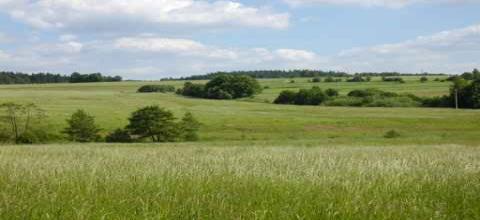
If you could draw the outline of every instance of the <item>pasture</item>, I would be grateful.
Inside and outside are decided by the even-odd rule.
[[[166,84],[180,87],[184,81],[150,82],[137,82],[74,84],[24,85],[0,86],[1,101],[32,102],[46,110],[51,129],[59,132],[66,126],[65,119],[77,109],[83,109],[96,117],[97,122],[103,129],[103,133],[125,126],[130,113],[141,107],[149,105],[157,105],[173,111],[179,118],[185,111],[191,111],[203,124],[200,133],[201,141],[274,141],[282,142],[286,140],[306,142],[317,144],[366,144],[370,145],[413,144],[460,144],[475,145],[480,142],[480,112],[475,110],[436,109],[430,108],[366,108],[274,105],[270,103],[281,90],[288,89],[310,88],[315,85],[325,88],[338,88],[343,94],[358,88],[376,88],[397,92],[407,92],[422,96],[430,96],[448,94],[449,82],[436,82],[420,83],[417,77],[405,77],[407,84],[381,82],[379,78],[374,78],[372,82],[356,83],[308,83],[307,78],[295,79],[296,83],[289,83],[287,79],[277,79],[261,80],[262,86],[268,86],[262,93],[254,98],[232,101],[222,101],[187,98],[170,93],[166,94],[140,94],[135,91],[144,84]],[[384,139],[383,135],[390,130],[397,130],[403,137],[393,140]]]
[[[316,85],[322,88],[335,88],[344,94],[356,88],[377,88],[388,91],[412,93],[421,96],[435,96],[449,93],[449,82],[433,82],[421,83],[414,77],[406,77],[406,84],[381,82],[377,77],[372,82],[354,83],[310,83],[305,79],[294,79],[296,83],[289,83],[290,79],[271,79],[259,81],[266,88],[263,93],[253,98],[231,101],[210,100],[187,98],[170,93],[139,94],[135,92],[140,86],[148,84],[166,84],[180,87],[184,81],[73,84],[19,85],[0,86],[1,102],[35,103],[46,111],[50,129],[59,132],[66,126],[65,119],[77,109],[83,109],[93,115],[105,134],[126,124],[129,114],[136,109],[149,105],[157,105],[173,111],[177,117],[190,110],[202,123],[199,142],[192,143],[138,144],[76,144],[72,143],[24,146],[0,146],[0,219],[480,219],[480,111],[424,108],[367,108],[275,105],[270,103],[283,89],[298,90]],[[398,131],[400,137],[388,139],[383,135],[390,130]]]

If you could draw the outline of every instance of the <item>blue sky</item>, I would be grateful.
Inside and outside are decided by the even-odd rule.
[[[368,71],[431,72],[459,73],[480,67],[480,1],[474,0],[244,0],[205,1],[188,0],[0,0],[0,69],[17,71],[36,72],[44,71],[61,73],[82,72],[100,72],[138,79],[155,79],[171,76],[181,76],[219,71],[263,69],[317,69],[356,72]]]

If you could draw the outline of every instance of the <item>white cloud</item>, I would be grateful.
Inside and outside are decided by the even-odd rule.
[[[465,28],[441,32],[430,36],[421,36],[416,39],[394,44],[386,44],[369,47],[351,49],[340,52],[338,56],[334,57],[336,64],[343,66],[346,69],[357,71],[390,71],[417,72],[421,71],[444,72],[462,72],[480,65],[478,58],[480,55],[480,25],[476,25]]]
[[[309,4],[321,4],[344,5],[350,5],[368,7],[381,7],[396,8],[400,8],[415,4],[430,3],[460,3],[469,2],[473,0],[283,0],[291,5],[295,6]]]
[[[316,54],[312,52],[303,50],[285,49],[278,49],[280,50],[276,50],[276,54],[280,57],[287,60],[294,61],[308,61],[313,60],[316,58]]]
[[[7,53],[1,50],[0,51],[0,61],[5,61],[10,58],[10,55]]]
[[[8,13],[14,18],[22,21],[36,28],[83,29],[107,30],[109,31],[117,29],[124,31],[141,27],[160,28],[169,25],[173,26],[182,25],[187,26],[220,27],[240,26],[273,28],[280,29],[288,27],[289,23],[289,15],[285,13],[276,13],[264,8],[249,7],[237,2],[227,1],[183,0],[34,0],[0,0],[0,9]]]
[[[89,72],[101,72],[113,74],[121,74],[127,78],[146,79],[156,79],[169,76],[181,76],[219,71],[267,69],[316,69],[350,71],[348,72],[381,71],[417,72],[423,71],[434,72],[459,73],[480,66],[480,24],[469,27],[442,32],[398,43],[378,45],[349,49],[330,56],[322,56],[312,51],[286,48],[275,49],[258,47],[258,48],[221,47],[183,38],[167,38],[152,34],[136,35],[111,39],[103,39],[88,41],[82,41],[73,37],[60,37],[57,42],[46,43],[41,41],[27,44],[6,52],[0,52],[0,60],[4,68],[14,70],[34,72],[45,71],[69,73],[74,71]]]
[[[7,43],[12,41],[13,39],[5,34],[0,32],[0,43]]]

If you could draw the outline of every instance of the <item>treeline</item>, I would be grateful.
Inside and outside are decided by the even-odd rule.
[[[404,76],[413,76],[430,75],[445,76],[448,74],[440,73],[433,74],[427,73],[411,73],[389,72],[366,72],[351,74],[345,72],[339,71],[333,71],[311,70],[257,70],[253,71],[242,71],[220,72],[216,72],[203,75],[195,75],[187,77],[175,78],[165,78],[161,80],[209,80],[214,78],[219,75],[244,75],[249,76],[255,78],[292,78],[315,77],[351,77],[355,76],[368,77],[381,77]]]
[[[83,74],[77,73],[73,73],[69,76],[60,74],[46,73],[34,73],[30,74],[18,72],[5,72],[0,72],[0,84],[35,84],[58,83],[77,83],[100,82],[113,82],[122,81],[122,77],[118,76],[106,76],[99,73]]]
[[[276,104],[312,105],[335,106],[370,107],[430,107],[469,108],[476,109],[480,108],[480,71],[475,68],[472,72],[468,72],[458,76],[451,77],[446,80],[453,81],[453,84],[448,95],[437,97],[418,97],[412,94],[401,94],[374,89],[359,89],[351,91],[346,95],[339,95],[338,91],[333,89],[322,90],[318,86],[311,89],[302,89],[297,92],[286,90],[281,92],[274,102]],[[384,77],[382,81],[404,82],[400,77]],[[424,82],[428,81],[428,78],[422,77],[419,81]]]
[[[211,73],[204,75],[197,75],[186,77],[178,78],[181,80],[209,80],[214,78],[220,75],[240,75],[249,76],[253,78],[283,78],[306,77],[326,77],[330,76],[335,77],[344,77],[349,76],[347,73],[343,72],[330,71],[312,70],[257,70],[255,71],[241,71],[223,72],[219,72]],[[167,78],[163,80],[168,80]]]
[[[422,99],[410,94],[398,94],[390,92],[387,92],[376,89],[361,89],[353,90],[346,95],[339,95],[338,91],[334,89],[323,90],[318,87],[314,87],[311,89],[302,89],[297,92],[286,90],[280,93],[280,95],[275,99],[274,103],[277,104],[311,105],[334,106],[366,107],[417,107],[422,106]]]
[[[101,134],[102,129],[95,121],[93,116],[82,110],[78,110],[67,119],[67,127],[60,133],[53,132],[46,118],[45,111],[33,104],[4,103],[0,105],[0,143],[31,144],[56,142],[64,140],[68,140],[74,142],[98,142],[121,143],[144,142],[167,142],[190,141],[197,141],[199,138],[197,132],[202,124],[188,111],[179,121],[171,111],[165,109],[158,106],[148,106],[140,109],[132,113],[128,119],[129,123],[126,127],[118,129],[105,135]]]

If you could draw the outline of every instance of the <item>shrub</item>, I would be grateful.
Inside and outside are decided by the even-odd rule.
[[[385,138],[390,139],[397,138],[401,137],[401,134],[395,130],[391,130],[387,132],[384,135]]]
[[[404,78],[398,77],[382,77],[382,81],[387,82],[395,82],[404,83],[406,82],[402,79]]]
[[[294,104],[296,98],[297,92],[292,91],[288,90],[284,90],[286,91],[282,91],[279,95],[274,101],[275,104]]]
[[[131,143],[134,141],[129,131],[125,129],[116,129],[115,131],[107,135],[106,139],[106,142],[111,143]]]
[[[309,90],[307,89],[301,89],[297,94],[295,98],[294,104],[299,105],[318,105],[325,101],[328,97],[327,96],[323,91],[323,90],[317,87],[313,87],[313,88]]]
[[[334,99],[326,101],[324,104],[326,106],[334,106],[353,107],[360,107],[364,105],[364,99],[362,98],[346,96],[341,96]]]
[[[140,87],[137,92],[142,93],[162,93],[175,92],[175,87],[170,85],[145,85],[141,87]]]
[[[326,90],[325,91],[326,95],[330,97],[337,97],[339,94],[338,90],[337,90],[330,88]]]
[[[181,89],[177,90],[177,94],[190,97],[203,98],[206,96],[205,93],[205,85],[198,84],[194,84],[190,82],[186,82],[184,85],[183,89]]]
[[[420,82],[423,83],[427,82],[428,81],[428,77],[424,76],[420,78]]]
[[[330,76],[326,78],[325,77],[324,82],[329,83],[336,82],[340,82],[343,80],[340,78],[335,78],[331,76]]]
[[[347,82],[363,82],[368,81],[362,77],[363,76],[357,75],[352,78],[347,80]]]
[[[62,132],[67,134],[69,140],[77,142],[91,142],[98,141],[100,138],[99,134],[98,134],[100,130],[95,123],[94,117],[88,114],[82,110],[77,110],[67,121],[68,127]]]
[[[312,81],[313,83],[317,83],[321,82],[321,78],[317,77],[313,78]]]
[[[427,107],[453,107],[454,105],[454,100],[449,96],[440,96],[438,97],[427,97],[422,99],[422,106]]]
[[[200,123],[190,112],[187,112],[182,119],[179,126],[180,127],[182,139],[186,141],[197,141],[199,138],[197,133],[199,129],[201,124]]]
[[[126,128],[130,131],[132,135],[137,135],[140,139],[147,138],[151,138],[152,142],[172,142],[177,140],[179,135],[178,128],[173,113],[158,106],[147,106],[149,107],[142,108],[132,113],[131,117],[129,119],[129,123]]]

